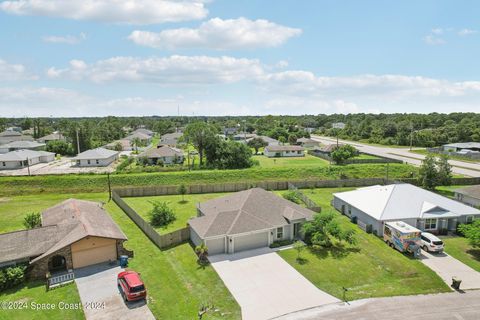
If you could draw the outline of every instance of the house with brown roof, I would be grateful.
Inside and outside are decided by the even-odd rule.
[[[182,164],[184,161],[184,155],[182,150],[172,147],[165,145],[166,146],[161,146],[157,148],[151,148],[145,151],[138,156],[141,157],[146,157],[150,165],[155,165],[160,163],[169,165],[172,164]]]
[[[208,248],[210,254],[233,253],[257,248],[266,247],[276,241],[298,238],[302,237],[301,228],[302,224],[313,219],[314,212],[263,189],[259,188],[252,188],[198,204],[197,209],[198,216],[189,221],[192,242],[196,245],[205,244]]]
[[[123,242],[128,239],[102,207],[100,203],[75,199],[69,199],[41,212],[41,227],[37,228],[0,234],[0,266],[15,265],[21,263],[29,264],[28,273],[31,278],[44,279],[47,273],[57,272],[80,268],[87,266],[104,262],[117,260],[119,256],[125,254],[131,256],[133,253],[123,248]]]
[[[264,148],[264,155],[268,157],[301,157],[305,156],[304,149],[305,151],[304,147],[300,146],[290,145],[270,145]]]

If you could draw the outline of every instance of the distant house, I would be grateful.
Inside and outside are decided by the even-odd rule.
[[[25,150],[16,150],[4,154],[0,154],[0,170],[19,169],[40,163],[47,163],[51,162],[55,160],[55,154],[50,152],[43,151]]]
[[[372,230],[382,236],[384,223],[390,221],[402,221],[423,231],[438,233],[444,230],[455,231],[458,223],[464,223],[475,218],[480,218],[480,210],[451,199],[415,186],[410,184],[394,184],[383,186],[379,185],[361,188],[351,191],[334,193],[333,205],[339,211],[349,217],[353,217],[365,224],[372,226]]]
[[[317,128],[310,127],[307,127],[303,128],[304,131],[309,133],[310,134],[317,130]]]
[[[321,144],[317,141],[309,138],[301,138],[297,139],[297,144],[298,144],[305,148],[310,148],[317,147]]]
[[[331,156],[331,153],[337,149],[339,147],[344,145],[342,144],[331,144],[321,147],[313,147],[315,148],[311,151],[313,155],[322,155]]]
[[[38,142],[47,144],[48,142],[53,141],[66,141],[66,139],[62,134],[58,132],[54,132],[54,133],[47,135],[36,140],[38,141]]]
[[[46,273],[64,273],[70,270],[105,262],[116,261],[120,255],[132,256],[132,252],[124,249],[123,244],[127,239],[125,235],[99,203],[84,200],[70,199],[45,210],[41,214],[41,227],[27,230],[23,230],[0,234],[0,266],[9,266],[24,262],[29,265],[27,272],[28,277],[34,279],[45,279]]]
[[[227,136],[233,135],[237,133],[238,129],[237,127],[231,127],[227,128],[225,128],[223,129],[223,133],[226,137]]]
[[[264,148],[264,155],[268,157],[301,157],[305,156],[304,152],[304,148],[300,146],[293,146],[287,145],[289,146],[268,146]]]
[[[464,143],[455,143],[443,145],[442,148],[444,151],[451,152],[461,152],[465,153],[472,152],[480,152],[480,142],[466,142]]]
[[[167,146],[162,146],[158,148],[151,148],[145,151],[138,156],[141,157],[147,157],[149,164],[155,165],[161,162],[162,163],[167,165],[174,164],[182,164],[184,161],[184,155],[182,150],[173,147]]]
[[[133,133],[124,138],[123,140],[133,141],[133,140],[138,138],[142,143],[146,145],[150,144],[152,137],[146,134],[139,132],[135,132],[137,133]]]
[[[248,140],[252,139],[256,137],[257,137],[257,135],[252,133],[245,133],[241,132],[232,136],[232,139],[235,141],[239,142],[244,143],[248,142]]]
[[[313,218],[314,212],[310,210],[285,199],[273,193],[260,188],[252,188],[198,204],[197,209],[198,217],[189,220],[191,239],[196,246],[204,243],[208,247],[209,255],[238,252],[258,248],[267,247],[275,241],[299,239],[303,237],[301,230],[302,225]]]
[[[22,132],[22,128],[17,126],[11,126],[13,127],[9,127],[5,130],[8,131],[14,131],[22,133],[20,132]]]
[[[254,136],[254,137],[247,139],[247,142],[255,138],[260,138],[266,142],[267,144],[268,142],[268,146],[278,146],[280,144],[278,140],[272,138],[267,136]]]
[[[132,151],[133,149],[133,147],[131,141],[124,139],[119,139],[121,140],[117,140],[106,145],[104,147],[111,150],[115,150],[117,144],[121,144],[120,145],[122,149],[121,151]]]
[[[169,133],[162,135],[158,144],[158,147],[165,145],[175,147],[179,144],[179,140],[183,135],[183,133],[179,132],[175,132],[173,133]]]
[[[98,148],[85,151],[77,155],[76,157],[72,158],[76,165],[82,167],[94,167],[107,166],[113,162],[118,159],[118,152],[116,151],[103,148]]]
[[[33,141],[15,141],[2,145],[0,145],[0,154],[5,153],[12,151],[25,149],[28,150],[38,150],[36,151],[43,150],[45,147],[45,143],[40,143]]]
[[[470,186],[454,190],[455,195],[455,199],[456,199],[462,202],[475,207],[480,207],[480,185],[473,185],[475,186]]]
[[[154,132],[150,130],[143,128],[139,128],[135,130],[130,134],[142,133],[140,134],[142,134],[152,137],[154,136]]]
[[[0,145],[5,144],[16,141],[32,141],[34,140],[32,136],[24,135],[22,133],[12,130],[5,130],[7,131],[0,132]]]

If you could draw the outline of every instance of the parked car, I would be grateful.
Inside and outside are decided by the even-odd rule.
[[[424,251],[431,252],[436,252],[440,253],[444,251],[444,245],[443,241],[434,235],[430,233],[426,232],[422,232],[421,235],[422,248]]]
[[[140,274],[134,271],[124,271],[119,273],[117,277],[117,281],[119,289],[123,297],[126,302],[130,301],[134,301],[144,299],[146,299],[147,295],[147,291],[143,282],[140,277]]]

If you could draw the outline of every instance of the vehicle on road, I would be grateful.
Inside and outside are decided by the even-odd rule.
[[[139,273],[129,270],[131,271],[124,271],[119,273],[117,277],[117,281],[120,292],[126,302],[139,300],[146,299],[147,295],[147,291],[143,282],[140,277]]]
[[[422,232],[421,235],[422,248],[424,251],[442,253],[444,250],[444,245],[443,241],[434,235],[430,233],[426,232]]]
[[[383,236],[386,243],[393,248],[399,251],[413,254],[416,258],[420,256],[420,252],[421,240],[420,236],[421,232],[420,230],[409,225],[404,222],[400,221],[394,221],[392,222],[386,222],[384,226],[384,231]]]

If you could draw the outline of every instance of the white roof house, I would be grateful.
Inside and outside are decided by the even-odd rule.
[[[98,148],[85,151],[77,155],[76,157],[72,158],[78,166],[107,166],[118,158],[119,152],[112,150],[106,149],[102,147]]]
[[[24,149],[37,150],[44,148],[47,145],[44,143],[39,143],[35,141],[15,141],[2,145],[0,145],[0,153],[5,153],[11,151]]]
[[[55,160],[55,153],[43,151],[27,150],[16,150],[4,154],[0,154],[0,170],[11,169],[17,169],[25,167],[39,163],[47,163]]]
[[[393,184],[384,186],[377,185],[334,194],[334,205],[336,209],[349,216],[356,216],[365,223],[369,223],[401,220],[411,225],[420,229],[426,222],[429,230],[445,229],[454,230],[457,222],[460,223],[464,222],[467,216],[476,216],[480,217],[480,211],[472,207],[430,191],[415,186],[410,184]],[[442,220],[445,224],[433,223],[432,221]]]

